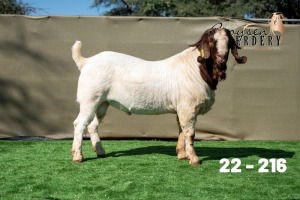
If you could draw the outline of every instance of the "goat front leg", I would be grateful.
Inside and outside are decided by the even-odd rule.
[[[176,117],[178,126],[179,128],[179,133],[178,140],[176,148],[176,151],[178,159],[181,160],[187,159],[185,149],[185,137],[182,129],[180,124],[178,114]]]
[[[194,165],[198,165],[200,164],[198,156],[197,156],[194,148],[194,144],[195,130],[196,117],[195,113],[197,113],[195,109],[194,111],[190,111],[179,112],[178,114],[180,125],[182,129],[182,133],[180,133],[177,146],[177,154],[179,159],[182,158],[186,158],[189,160],[189,164]],[[182,150],[182,147],[185,147],[185,151]]]
[[[195,131],[194,126],[192,126],[184,129],[185,141],[186,153],[187,157],[189,160],[189,164],[194,165],[199,165],[200,163],[198,156],[196,154],[194,147],[194,143]]]
[[[185,136],[183,132],[182,131],[179,135],[177,144],[176,149],[177,156],[179,160],[182,160],[187,159],[185,148]]]

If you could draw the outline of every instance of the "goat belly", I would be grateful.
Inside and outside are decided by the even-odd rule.
[[[130,105],[125,105],[118,101],[112,100],[108,100],[108,103],[112,106],[130,115],[130,114],[145,115],[156,115],[168,113],[175,113],[175,111],[171,109],[169,109],[163,108],[154,104],[149,105],[145,105],[141,106],[132,104]]]
[[[107,102],[112,106],[118,109],[123,111],[128,114],[148,115],[152,115],[168,113],[175,113],[175,110],[172,104],[164,90],[157,90],[152,87],[150,89],[145,86],[141,85],[138,88],[137,85],[125,84],[120,84],[118,87],[116,83],[111,89],[107,96]]]

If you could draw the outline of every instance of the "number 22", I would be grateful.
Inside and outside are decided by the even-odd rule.
[[[227,172],[237,173],[241,172],[241,169],[239,168],[241,164],[241,163],[240,159],[234,158],[230,161],[229,159],[225,158],[224,158],[220,160],[220,164],[224,164],[220,169],[219,171],[222,173],[229,173]],[[230,164],[230,163],[235,165],[231,168],[233,169],[228,169],[228,167]]]

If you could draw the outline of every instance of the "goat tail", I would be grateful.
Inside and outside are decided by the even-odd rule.
[[[81,51],[82,42],[77,40],[72,47],[72,57],[77,66],[80,71],[81,71],[82,67],[83,68],[87,61],[87,58],[86,58],[82,56]]]

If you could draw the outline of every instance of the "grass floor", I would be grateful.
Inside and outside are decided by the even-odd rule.
[[[71,141],[0,141],[0,199],[173,199],[285,199],[300,199],[300,142],[249,141],[219,142],[196,142],[195,146],[199,156],[202,161],[202,165],[195,167],[188,165],[188,161],[178,161],[175,152],[176,142],[156,141],[124,140],[126,141],[102,141],[107,153],[107,157],[98,159],[92,151],[89,141],[84,141],[83,151],[85,162],[78,164],[71,161]],[[261,158],[286,158],[287,171],[283,173],[259,173],[258,168],[262,165],[257,162]],[[219,171],[222,166],[219,162],[221,158],[241,158],[241,173],[220,173]],[[246,164],[253,164],[255,169],[245,169]],[[271,164],[266,168],[271,169]]]

